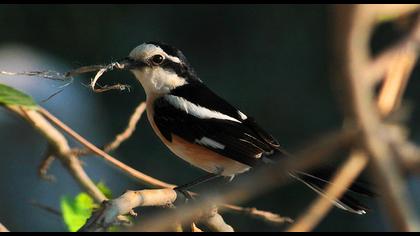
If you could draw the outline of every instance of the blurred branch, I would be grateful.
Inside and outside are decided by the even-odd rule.
[[[371,60],[364,69],[364,73],[366,73],[366,77],[371,81],[378,81],[384,78],[383,76],[390,72],[398,74],[405,76],[402,74],[396,70],[390,70],[391,67],[400,67],[399,63],[403,64],[410,67],[410,62],[414,63],[416,59],[420,43],[420,16],[416,15],[415,23],[410,33],[398,42]],[[416,5],[410,10],[418,10],[420,6]],[[376,9],[371,9],[374,11],[370,14],[375,14]],[[392,81],[388,81],[389,85],[392,85]],[[405,59],[400,55],[404,55]],[[401,85],[406,86],[402,82]],[[368,17],[374,17],[373,15]],[[373,26],[372,28],[369,30],[373,30]]]
[[[267,222],[268,223],[274,224],[293,223],[293,219],[286,217],[281,216],[281,215],[270,212],[257,209],[253,207],[254,208],[247,208],[233,205],[225,204],[224,205],[224,209],[228,209],[232,212],[248,215],[255,218],[260,219]]]
[[[388,115],[398,107],[401,101],[404,90],[411,72],[414,67],[417,56],[416,51],[406,47],[417,38],[413,36],[417,34],[420,27],[416,24],[414,31],[398,47],[392,49],[392,54],[389,49],[375,60],[376,66],[371,70],[377,70],[385,71],[386,76],[377,100],[377,106],[381,116],[384,117]],[[307,212],[303,213],[296,223],[290,227],[289,231],[310,231],[321,221],[332,207],[332,202],[327,199],[339,199],[346,190],[364,169],[367,165],[368,156],[364,151],[358,150],[353,150],[348,160],[337,173],[329,186],[325,191],[325,196],[319,196],[317,200],[312,205]]]
[[[382,117],[388,116],[391,112],[396,110],[400,105],[403,95],[405,89],[410,75],[414,67],[415,63],[417,59],[417,55],[416,51],[410,50],[404,51],[396,51],[396,54],[394,58],[394,62],[388,67],[386,74],[385,79],[378,97],[377,102],[377,106]]]
[[[234,230],[230,225],[226,223],[222,217],[218,212],[216,207],[214,207],[213,210],[208,213],[207,214],[200,217],[200,221],[212,231],[215,232],[234,232]]]
[[[0,232],[9,232],[9,231],[4,225],[0,223]]]
[[[195,225],[195,223],[192,223],[191,226],[191,232],[204,232],[202,230]]]
[[[381,8],[376,8],[371,6],[358,5],[350,7],[336,6],[336,42],[342,65],[339,78],[344,77],[350,92],[349,99],[354,120],[361,129],[361,135],[363,147],[370,155],[372,159],[374,175],[377,179],[378,185],[386,207],[394,225],[398,230],[411,231],[419,230],[418,218],[414,213],[412,204],[397,162],[394,158],[387,135],[387,127],[383,122],[374,101],[374,86],[370,81],[378,80],[377,76],[381,76],[381,73],[367,73],[369,69],[375,70],[378,68],[369,63],[370,61],[368,49],[369,41],[372,30],[376,22],[376,18],[381,12]],[[386,58],[394,58],[392,55]]]

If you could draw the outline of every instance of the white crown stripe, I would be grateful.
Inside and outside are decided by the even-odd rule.
[[[176,96],[172,95],[165,95],[164,97],[170,104],[179,109],[184,111],[188,114],[190,114],[196,117],[204,119],[208,119],[212,118],[226,120],[230,120],[236,122],[241,123],[241,121],[227,115],[221,113],[195,104],[181,97]]]

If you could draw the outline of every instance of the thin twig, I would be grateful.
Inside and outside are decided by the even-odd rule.
[[[402,50],[394,52],[396,53],[394,62],[390,66],[387,71],[384,83],[378,97],[377,104],[379,110],[381,114],[381,116],[385,117],[393,111],[397,109],[401,102],[403,93],[405,89],[410,75],[414,67],[417,57],[416,51],[410,50]]]
[[[124,131],[116,136],[114,140],[103,148],[105,152],[109,152],[118,148],[120,144],[129,138],[130,138],[134,131],[135,131],[136,125],[144,112],[146,108],[146,104],[145,102],[141,102],[136,108],[129,120],[128,125]]]
[[[218,212],[216,207],[215,206],[212,210],[205,215],[201,217],[199,221],[202,223],[212,231],[215,232],[234,232],[234,230],[230,225],[225,222],[223,218]]]
[[[39,108],[39,112],[50,121],[56,125],[92,152],[115,166],[121,170],[125,173],[133,177],[147,186],[163,188],[172,188],[176,186],[164,182],[150,176],[142,173],[123,163],[114,158],[102,150],[98,148],[76,132],[66,125],[53,115],[43,108]]]
[[[52,163],[55,159],[53,148],[49,145],[48,145],[45,155],[38,168],[38,175],[43,179],[49,181],[55,181],[55,177],[53,175],[49,175],[48,172],[48,170]]]
[[[49,206],[39,203],[35,201],[32,201],[30,202],[32,206],[36,207],[45,211],[61,218],[62,216],[62,215],[61,211]]]
[[[131,116],[130,116],[128,124],[125,130],[115,136],[114,140],[113,140],[109,143],[105,145],[102,149],[104,152],[108,153],[117,149],[121,144],[122,143],[130,138],[135,130],[138,122],[142,116],[146,108],[146,106],[145,102],[141,102],[135,109]],[[74,154],[78,156],[81,156],[86,155],[91,153],[91,151],[84,147],[85,148],[79,149],[73,149]]]
[[[285,217],[278,214],[266,211],[260,210],[254,207],[250,208],[247,208],[239,206],[225,204],[225,209],[229,209],[232,212],[248,215],[254,218],[260,219],[268,223],[273,224],[277,224],[292,223],[295,221],[289,217]]]

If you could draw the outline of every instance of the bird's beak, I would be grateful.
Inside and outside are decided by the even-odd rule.
[[[124,69],[129,70],[137,69],[142,67],[146,65],[148,65],[147,64],[141,61],[138,61],[130,57],[126,57],[122,59],[117,61]]]

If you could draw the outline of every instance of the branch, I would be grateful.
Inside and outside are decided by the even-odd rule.
[[[405,230],[416,231],[420,229],[417,223],[418,219],[413,210],[412,204],[397,162],[394,159],[390,144],[386,134],[387,126],[382,123],[381,116],[377,111],[374,100],[374,89],[373,84],[369,82],[377,79],[372,77],[376,73],[367,73],[369,62],[368,48],[370,36],[374,25],[377,14],[374,8],[357,5],[350,8],[341,6],[336,6],[336,41],[338,45],[341,60],[340,65],[342,65],[340,77],[345,77],[349,91],[352,114],[356,123],[361,129],[362,133],[361,137],[363,146],[372,157],[373,165],[382,196],[384,196],[384,202],[395,227],[400,230]]]
[[[126,140],[131,137],[132,133],[135,131],[136,125],[144,112],[146,108],[146,104],[145,102],[141,102],[136,108],[134,112],[131,116],[129,120],[128,125],[124,131],[116,136],[115,140],[114,140],[110,143],[106,145],[105,144],[104,150],[105,152],[109,152],[118,148],[120,144]]]
[[[120,145],[123,142],[130,138],[136,128],[136,126],[146,108],[146,104],[145,102],[141,102],[136,108],[130,117],[129,120],[128,124],[125,130],[116,136],[114,140],[104,146],[103,151],[107,153],[117,149]],[[76,155],[80,156],[89,154],[92,152],[88,149],[84,148],[82,149],[73,149]]]
[[[417,57],[416,51],[411,50],[407,50],[406,45],[414,40],[413,33],[396,48],[392,48],[392,53],[388,53],[389,50],[376,59],[380,61],[377,65],[383,70],[387,69],[385,80],[378,97],[377,102],[378,109],[382,117],[385,117],[395,110],[399,105],[410,74],[415,64]],[[332,202],[327,199],[339,199],[345,191],[365,168],[367,164],[368,155],[363,151],[359,150],[354,150],[350,155],[349,160],[343,165],[341,170],[337,171],[336,177],[331,182],[331,184],[325,192],[325,196],[319,196],[317,200],[312,205],[288,231],[310,231],[321,221],[332,207]],[[386,55],[387,61],[385,64],[384,55]],[[378,70],[378,68],[373,68],[373,70]]]
[[[177,192],[172,189],[158,189],[156,190],[150,190],[128,191],[119,197],[112,200],[103,202],[100,209],[94,212],[83,227],[78,230],[82,232],[93,231],[104,231],[110,226],[118,223],[117,218],[118,215],[122,215],[130,213],[134,208],[142,206],[171,206],[177,199]],[[222,217],[218,214],[216,210],[202,218],[204,224],[208,226],[211,229],[217,231],[233,231],[233,228],[225,223]],[[167,227],[173,224],[168,224],[164,226]]]
[[[57,118],[43,108],[40,108],[39,111],[42,115],[69,135],[76,140],[93,153],[97,155],[121,170],[125,173],[136,179],[144,184],[148,186],[163,188],[172,188],[176,186],[164,182],[138,171],[116,159],[102,150],[98,148],[80,135],[62,122]]]
[[[268,223],[274,224],[293,223],[293,219],[292,219],[288,217],[284,217],[278,214],[266,211],[260,210],[256,208],[248,208],[232,205],[226,204],[222,205],[224,206],[223,208],[228,210],[232,212],[241,214],[248,215],[257,219],[263,220],[264,221]]]
[[[23,107],[15,106],[6,106],[8,109],[18,115],[25,120],[30,124],[41,134],[46,138],[50,146],[54,151],[56,155],[60,160],[66,169],[68,169],[70,173],[79,185],[90,195],[98,202],[101,202],[106,199],[106,198],[89,177],[84,170],[78,158],[74,155],[72,153],[67,141],[64,136],[49,123],[42,115],[38,113],[38,110],[28,109]]]
[[[215,206],[213,210],[208,214],[203,216],[200,218],[200,222],[201,222],[211,230],[211,231],[216,232],[234,232],[234,230],[231,226],[226,223],[220,214],[218,214],[217,209]]]
[[[49,145],[48,145],[45,155],[39,166],[38,171],[38,175],[43,179],[49,181],[55,181],[55,177],[52,175],[48,175],[48,170],[51,165],[55,159],[54,152],[53,148]]]

